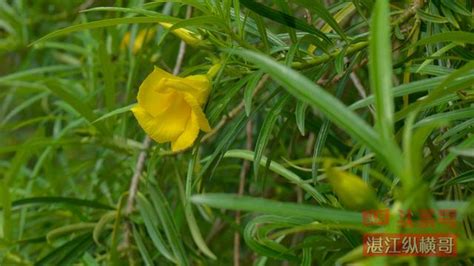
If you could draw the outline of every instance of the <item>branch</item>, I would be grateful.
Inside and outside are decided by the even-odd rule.
[[[250,167],[250,163],[248,160],[244,160],[240,174],[239,187],[238,191],[238,195],[241,196],[244,194],[246,179]],[[240,232],[236,231],[234,234],[234,266],[240,266]],[[253,128],[252,123],[253,122],[249,121],[246,126],[246,133],[247,137],[246,144],[246,150],[252,150],[253,142]],[[236,211],[235,222],[238,227],[241,222],[241,211]]]

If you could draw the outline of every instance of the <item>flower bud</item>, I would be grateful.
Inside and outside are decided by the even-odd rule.
[[[347,172],[331,167],[327,167],[326,172],[329,183],[330,183],[343,206],[353,210],[365,210],[378,209],[381,205],[378,201],[375,192],[371,186],[366,183],[359,177],[351,173]]]
[[[177,28],[179,29],[175,29],[171,30],[172,33],[182,40],[187,44],[193,46],[201,46],[205,45],[205,43],[201,38],[201,36],[186,29],[182,28]],[[164,28],[168,29],[172,28],[173,24],[169,23],[161,22],[160,23]]]

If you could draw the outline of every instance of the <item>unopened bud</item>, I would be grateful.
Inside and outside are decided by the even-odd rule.
[[[326,167],[326,173],[329,181],[339,199],[343,206],[353,210],[366,210],[377,209],[381,207],[381,205],[377,199],[374,189],[366,183],[359,177],[351,173],[347,172],[331,167]]]

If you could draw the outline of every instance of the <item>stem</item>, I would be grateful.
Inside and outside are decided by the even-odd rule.
[[[244,160],[241,172],[240,171],[240,176],[238,194],[241,197],[244,193],[245,185],[246,181],[246,177],[249,171],[250,167],[250,161]],[[234,266],[240,266],[240,232],[236,231],[234,234]],[[253,127],[251,121],[249,121],[246,126],[246,135],[247,133],[246,148],[248,150],[252,150],[253,143],[253,139],[252,135]],[[241,211],[236,212],[235,222],[238,227],[241,222]]]
[[[304,62],[296,62],[292,63],[291,67],[295,69],[301,69],[316,65],[327,62],[328,61],[335,57],[344,51],[344,49],[340,49],[330,54],[326,54],[312,58],[311,60]],[[346,51],[346,55],[350,55],[367,47],[368,46],[368,42],[364,41],[349,46]]]
[[[149,149],[151,142],[151,140],[147,135],[142,142],[143,146],[143,149],[139,154],[136,164],[134,172],[129,190],[126,208],[125,210],[125,214],[126,216],[130,215],[133,211],[134,203],[136,196],[138,188],[139,179],[142,171],[143,171],[144,163],[146,159],[147,153],[148,147]]]

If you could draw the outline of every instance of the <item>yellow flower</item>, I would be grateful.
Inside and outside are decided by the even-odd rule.
[[[135,54],[141,49],[143,45],[152,39],[155,33],[155,29],[143,29],[138,32],[138,33],[135,38],[134,42],[132,46],[132,53]],[[122,40],[121,47],[123,49],[127,48],[129,44],[130,40],[130,32],[127,32],[123,38]]]
[[[209,94],[210,86],[210,79],[208,75],[194,75],[183,78],[175,76],[159,68],[155,67],[154,71],[144,80],[139,89],[137,99],[139,104],[131,109],[139,124],[152,139],[159,143],[171,142],[172,151],[180,151],[192,146],[199,133],[200,129],[208,133],[211,129],[201,107],[206,103]]]
[[[201,38],[201,36],[186,29],[182,28],[177,28],[179,29],[173,29],[171,32],[186,43],[187,44],[193,46],[201,46],[205,45],[205,44]],[[169,29],[174,25],[170,23],[160,22],[160,23],[164,28]]]

